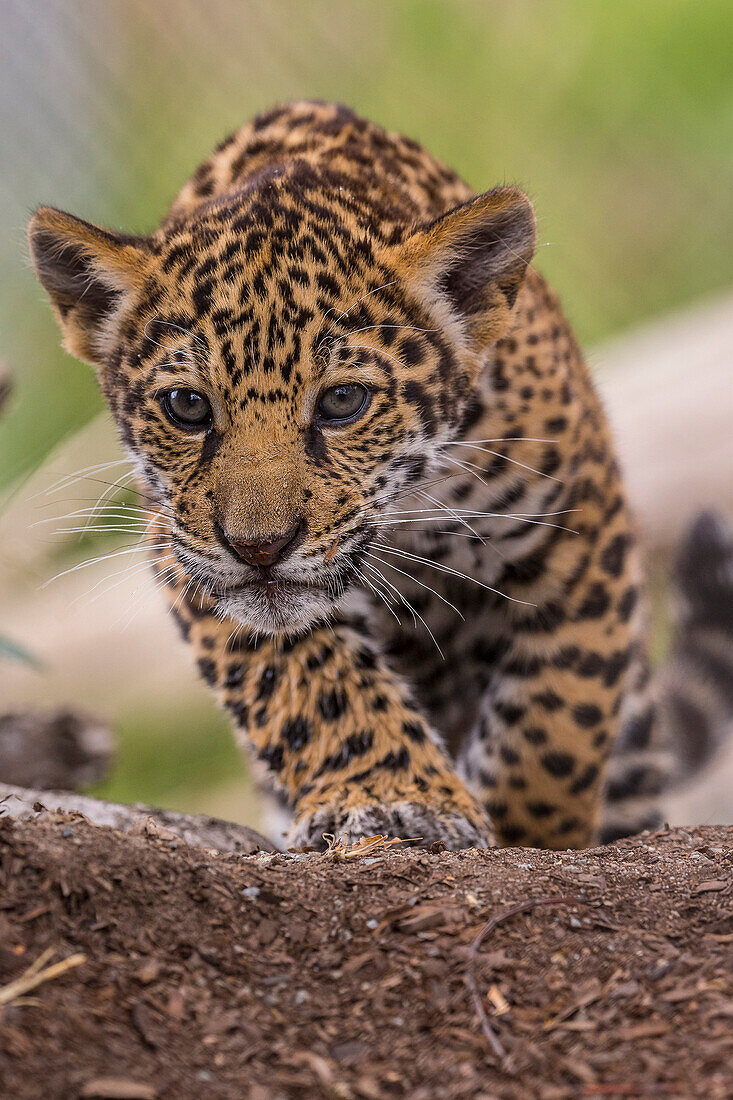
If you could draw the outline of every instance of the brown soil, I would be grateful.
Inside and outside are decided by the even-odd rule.
[[[284,1098],[480,1097],[731,1097],[733,1086],[733,829],[677,829],[582,854],[527,850],[445,853],[379,848],[357,858],[307,854],[224,856],[158,837],[124,835],[57,814],[44,814],[34,821],[0,825],[0,994],[49,948],[46,966],[82,953],[86,960],[0,1006],[0,1094],[15,1098]]]

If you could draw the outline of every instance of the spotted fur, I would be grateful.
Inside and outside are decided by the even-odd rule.
[[[660,744],[646,654],[642,568],[608,426],[577,344],[554,293],[532,266],[534,219],[530,203],[518,189],[505,186],[476,197],[458,177],[414,143],[329,104],[297,103],[262,115],[223,142],[183,189],[159,229],[144,239],[109,233],[45,207],[35,215],[30,232],[32,255],[73,353],[93,362],[149,505],[157,568],[179,627],[195,652],[201,674],[221,698],[258,767],[295,816],[290,842],[320,844],[324,833],[388,833],[464,846],[498,841],[561,848],[588,845],[598,834],[606,761],[619,732],[646,752]],[[214,408],[214,424],[206,433],[180,433],[165,420],[157,395],[175,384],[203,392]],[[338,382],[360,382],[371,392],[367,413],[343,428],[317,422],[318,392]],[[237,560],[221,533],[270,542],[295,526],[302,532],[291,554],[266,573]],[[667,765],[661,749],[643,792],[655,797]],[[656,812],[638,801],[632,828],[657,822]]]

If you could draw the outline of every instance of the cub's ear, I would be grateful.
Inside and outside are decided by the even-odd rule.
[[[28,232],[31,257],[38,278],[48,294],[64,335],[64,345],[70,353],[92,364],[102,365],[114,332],[114,317],[135,292],[143,287],[152,254],[144,240],[112,233],[52,208],[42,207],[32,216]]]
[[[479,350],[496,341],[508,327],[510,315],[534,252],[536,241],[536,220],[531,202],[518,188],[498,187],[452,210],[434,222],[413,232],[397,249],[396,263],[402,278],[413,292],[442,317],[446,324],[459,326]]]

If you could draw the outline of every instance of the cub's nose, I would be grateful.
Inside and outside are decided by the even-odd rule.
[[[238,538],[221,526],[217,525],[220,538],[226,547],[241,561],[255,568],[266,569],[275,565],[295,549],[303,539],[305,527],[305,520],[301,517],[289,530],[280,535],[274,534],[265,539],[249,540]]]

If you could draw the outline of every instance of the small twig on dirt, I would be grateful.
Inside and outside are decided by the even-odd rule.
[[[342,837],[324,833],[323,838],[327,844],[326,850],[323,854],[325,858],[340,860],[354,859],[373,852],[378,849],[385,849],[397,845],[410,843],[422,839],[418,837],[406,838],[391,838],[386,834],[380,834],[370,837],[362,837],[352,845],[349,844],[348,836]]]
[[[474,1009],[484,1034],[495,1056],[503,1061],[507,1058],[507,1053],[491,1025],[482,1001],[474,971],[479,949],[484,940],[498,925],[515,916],[542,906],[566,904],[571,905],[586,905],[582,900],[573,896],[560,895],[531,898],[501,910],[487,921],[471,943],[469,948],[465,978],[466,984],[469,990]]]
[[[43,966],[53,955],[53,949],[48,949],[17,979],[0,988],[0,1006],[8,1004],[40,985],[61,976],[69,970],[86,962],[86,956],[80,953],[72,955],[65,959],[49,966]]]

